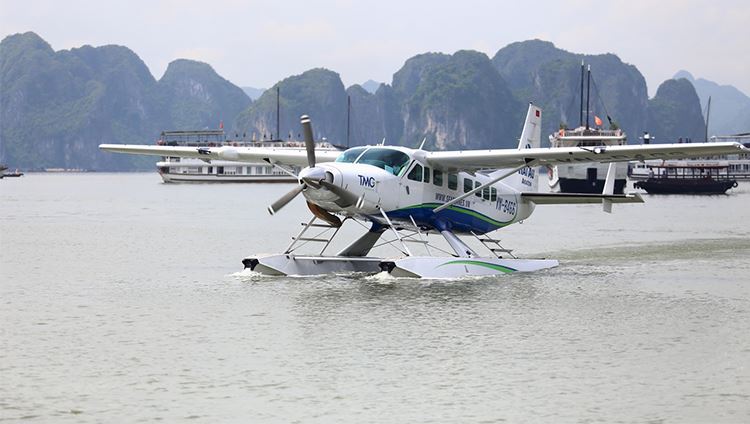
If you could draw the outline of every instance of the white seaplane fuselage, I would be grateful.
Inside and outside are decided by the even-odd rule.
[[[537,191],[537,173],[534,168],[524,167],[505,179],[475,193],[438,212],[434,209],[490,181],[505,170],[469,173],[443,170],[431,168],[424,159],[426,151],[400,147],[370,146],[354,148],[342,153],[336,162],[320,163],[315,167],[324,172],[332,183],[355,194],[361,201],[354,205],[342,207],[336,203],[338,196],[324,188],[308,187],[302,191],[306,199],[332,213],[367,220],[386,225],[382,212],[386,213],[392,222],[411,226],[413,220],[425,231],[450,231],[457,234],[484,234],[529,217],[534,209],[534,204],[521,198],[522,191]],[[309,169],[301,171],[300,178],[309,173]],[[390,163],[378,159],[391,158]]]

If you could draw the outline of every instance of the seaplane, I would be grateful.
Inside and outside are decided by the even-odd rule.
[[[750,152],[738,142],[646,145],[584,146],[541,148],[542,109],[530,103],[517,148],[450,151],[426,151],[423,143],[416,149],[399,146],[374,145],[353,147],[342,152],[315,150],[311,119],[304,114],[301,119],[306,149],[283,149],[227,146],[201,147],[101,144],[100,150],[120,153],[191,158],[245,162],[265,161],[288,173],[283,164],[303,167],[296,177],[298,185],[267,207],[272,216],[300,194],[304,196],[312,216],[283,253],[247,256],[242,262],[247,270],[270,275],[305,276],[347,272],[388,273],[396,277],[454,278],[538,271],[558,266],[559,262],[553,259],[519,258],[489,235],[497,230],[529,218],[537,205],[562,204],[601,204],[604,212],[611,212],[613,204],[644,202],[638,193],[614,194],[614,163],[633,160],[670,159]],[[602,194],[547,193],[538,191],[538,167],[581,163],[610,163]],[[333,238],[348,219],[362,224],[364,233],[337,253],[325,254]],[[428,235],[439,235],[447,242],[448,249],[427,249],[427,256],[413,255],[408,243],[430,244]],[[400,252],[398,257],[369,256],[372,249],[385,243],[395,244]],[[300,253],[300,246],[317,242],[324,246],[314,253]],[[478,238],[483,254],[468,245],[467,238]],[[316,231],[328,232],[326,237],[316,235]]]

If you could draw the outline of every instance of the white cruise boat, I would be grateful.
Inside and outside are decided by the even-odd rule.
[[[744,154],[739,154],[716,156],[692,159],[674,160],[646,160],[642,162],[634,161],[629,163],[628,176],[634,180],[645,180],[654,176],[660,176],[666,169],[673,168],[693,168],[697,169],[709,167],[720,168],[726,170],[726,176],[731,179],[738,180],[750,180],[750,155]],[[709,141],[712,142],[739,142],[750,148],[750,133],[727,136],[712,136]]]
[[[549,186],[552,190],[567,193],[602,193],[609,164],[584,163],[582,164],[570,164],[554,166],[550,170]],[[593,128],[580,127],[573,130],[561,130],[549,136],[551,147],[576,147],[593,149],[597,146],[627,145],[627,139],[625,133],[621,130],[605,130]],[[626,184],[627,168],[624,164],[616,164],[615,173],[615,185],[614,190],[615,194],[622,194]]]
[[[208,162],[199,159],[170,157],[164,157],[156,165],[164,182],[170,183],[189,182],[198,182],[202,183],[213,182],[249,182],[264,183],[275,182],[288,183],[297,182],[295,178],[274,166],[265,162],[251,163],[215,160]],[[198,131],[163,131],[157,145],[208,147],[221,146],[266,147],[297,149],[306,148],[303,141],[294,141],[271,140],[263,141],[245,141],[227,140],[223,130],[202,130]],[[324,141],[316,143],[316,150],[342,150]],[[284,167],[295,175],[301,170],[296,167]]]

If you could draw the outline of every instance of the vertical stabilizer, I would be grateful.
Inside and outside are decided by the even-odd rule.
[[[542,110],[530,102],[526,118],[518,146],[518,150],[541,148],[541,124]],[[515,187],[521,191],[525,191],[538,192],[538,167],[527,167],[519,170],[514,182],[516,184],[510,183]]]
[[[530,103],[529,106],[525,122],[518,145],[519,150],[530,148],[541,148],[541,121],[542,109]]]

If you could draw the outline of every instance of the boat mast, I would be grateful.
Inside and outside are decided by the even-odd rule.
[[[351,99],[349,95],[347,95],[347,129],[346,138],[347,144],[346,142],[347,149],[349,148],[350,144],[350,115],[351,103]]]
[[[579,119],[579,127],[583,127],[583,105],[584,99],[583,101],[584,89],[584,62],[582,59],[581,64],[581,68],[580,91],[580,96]]]
[[[707,104],[707,109],[705,127],[705,142],[708,142],[708,127],[710,114],[711,100],[711,96],[709,96]]]
[[[591,75],[590,69],[590,65],[588,65],[587,80],[587,85],[586,106],[586,127],[587,131],[590,128],[589,123],[589,118],[590,112],[589,108],[590,104],[590,73]]]
[[[276,113],[276,129],[277,139],[281,140],[280,135],[280,88],[281,87],[277,86],[276,95],[277,104]]]

